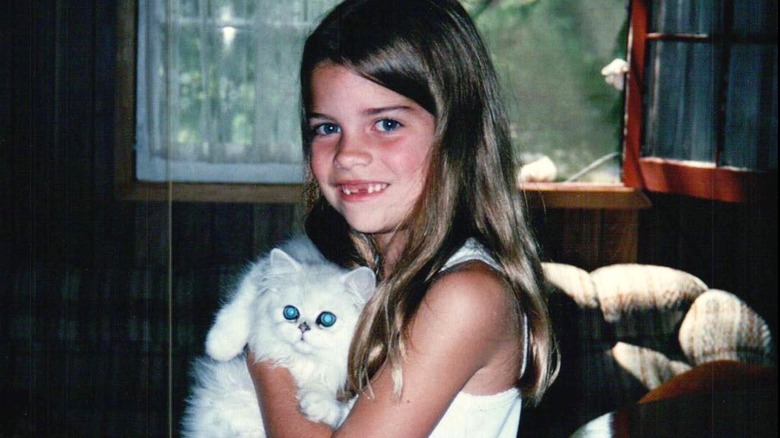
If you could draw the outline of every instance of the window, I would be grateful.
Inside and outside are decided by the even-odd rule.
[[[319,16],[334,4],[335,0],[156,0],[139,3],[137,121],[137,178],[148,181],[184,181],[274,183],[299,183],[303,179],[298,114],[298,83],[296,74],[304,38]]]
[[[119,67],[120,71],[118,149],[117,185],[124,198],[159,198],[166,195],[181,200],[241,200],[293,202],[298,201],[303,172],[298,113],[298,93],[297,70],[304,37],[321,15],[338,0],[162,0],[140,1],[126,0],[119,4]],[[127,120],[135,120],[135,127],[127,127]]]
[[[262,202],[296,202],[299,198],[301,174],[295,74],[300,48],[296,45],[320,14],[339,0],[155,0],[148,2],[119,0],[117,186],[122,198]],[[585,3],[562,0],[462,0],[484,35],[502,81],[510,114],[513,142],[524,161],[546,155],[556,164],[555,181],[571,180],[620,184],[623,92],[605,83],[600,71],[611,59],[625,57],[627,20],[626,0],[593,0]]]
[[[632,0],[630,72],[627,102],[628,118],[626,137],[624,181],[627,185],[655,191],[674,193],[724,201],[747,201],[763,197],[776,186],[777,158],[777,2],[773,0],[696,2],[691,0],[658,1]]]

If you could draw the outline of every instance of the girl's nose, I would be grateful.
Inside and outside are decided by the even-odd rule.
[[[350,169],[356,166],[364,166],[369,164],[372,158],[368,145],[367,140],[356,135],[352,134],[343,133],[339,141],[338,149],[334,158],[335,163],[339,168],[346,169]]]

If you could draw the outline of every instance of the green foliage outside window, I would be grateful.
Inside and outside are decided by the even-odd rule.
[[[577,179],[583,181],[618,182],[622,133],[623,93],[605,82],[600,70],[615,58],[625,58],[627,39],[627,13],[625,0],[463,0],[464,5],[469,9],[486,41],[501,79],[510,116],[513,141],[519,157],[547,156],[557,165],[558,180],[565,180],[601,157],[610,156],[608,161]]]

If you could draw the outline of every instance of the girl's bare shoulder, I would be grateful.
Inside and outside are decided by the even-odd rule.
[[[506,333],[507,323],[515,320],[515,307],[512,302],[514,296],[503,276],[483,262],[471,261],[459,265],[442,273],[431,285],[421,306],[421,313],[451,318],[449,322],[453,325],[465,324],[467,329],[474,331],[482,336],[493,338],[495,333]]]

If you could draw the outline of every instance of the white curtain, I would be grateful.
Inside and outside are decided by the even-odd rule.
[[[137,93],[136,164],[137,178],[144,181],[293,183],[302,181],[303,171],[298,109],[298,69],[303,39],[321,17],[338,0],[139,0]]]

